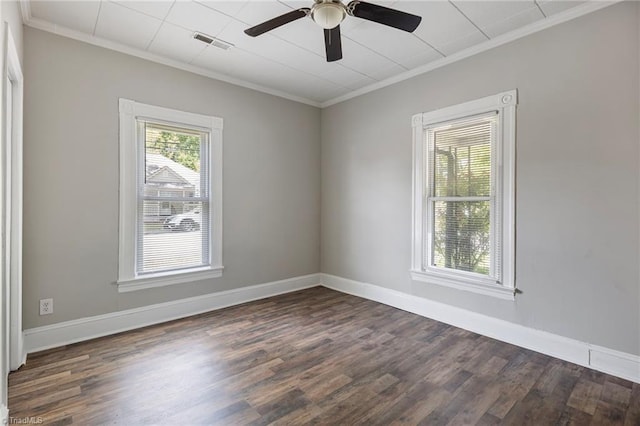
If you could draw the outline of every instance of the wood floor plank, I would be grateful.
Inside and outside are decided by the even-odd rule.
[[[499,381],[502,392],[498,399],[488,411],[488,413],[498,418],[503,419],[513,406],[529,393],[545,369],[538,364],[525,361],[525,357],[518,356],[507,366],[505,371],[499,376]]]
[[[580,410],[567,406],[561,416],[556,425],[563,426],[578,426],[589,425],[592,420],[592,415]]]
[[[452,397],[449,392],[422,384],[422,391],[411,397],[401,400],[386,413],[381,416],[379,424],[404,425],[412,425],[419,424],[425,420],[435,409],[444,405]]]
[[[352,382],[351,378],[343,374],[336,375],[335,372],[330,372],[316,378],[318,380],[308,381],[300,385],[300,388],[310,400],[316,402],[320,401],[332,393],[346,385]]]
[[[603,385],[589,381],[579,381],[576,385],[567,403],[568,406],[592,415],[594,414],[597,407],[597,404],[601,396]]]
[[[636,426],[640,425],[640,403],[636,403],[640,400],[640,384],[634,384],[632,390],[632,394],[630,400],[631,402],[628,409],[627,408],[626,413],[624,425],[629,426],[635,425]]]
[[[12,418],[41,417],[45,425],[226,425],[446,425],[605,425],[640,426],[640,385],[562,361],[367,300],[319,287],[232,307],[30,355],[26,366],[9,375],[9,407]]]

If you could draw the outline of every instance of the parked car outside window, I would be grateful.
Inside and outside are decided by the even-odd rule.
[[[202,222],[202,217],[200,209],[195,209],[188,212],[167,217],[165,220],[163,225],[165,229],[174,231],[190,232],[200,230]]]

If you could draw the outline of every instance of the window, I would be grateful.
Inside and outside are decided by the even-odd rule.
[[[517,95],[515,90],[427,113],[413,116],[414,160],[413,182],[414,186],[414,200],[412,278],[416,280],[511,299],[515,296],[514,269],[514,187],[515,165],[515,114]]]
[[[147,105],[120,98],[120,208],[119,291],[128,291],[222,276],[222,195],[222,119]]]

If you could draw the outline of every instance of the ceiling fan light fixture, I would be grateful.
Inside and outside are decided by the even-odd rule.
[[[312,19],[320,26],[325,29],[332,29],[339,25],[343,21],[346,16],[346,12],[342,3],[338,3],[331,1],[323,1],[323,2],[315,4],[312,9],[311,14]]]

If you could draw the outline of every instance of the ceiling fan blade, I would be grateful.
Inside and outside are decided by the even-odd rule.
[[[409,32],[413,32],[417,28],[420,23],[422,18],[418,16],[397,10],[357,0],[353,0],[347,6],[347,12],[353,16],[363,19],[368,20]]]
[[[309,15],[310,9],[308,8],[299,8],[301,9],[294,10],[287,13],[264,22],[253,27],[249,28],[244,31],[247,35],[254,37],[262,34],[286,24]]]
[[[339,25],[332,29],[324,29],[325,44],[326,56],[327,62],[331,62],[336,61],[342,59],[342,52],[340,31],[340,27]]]

